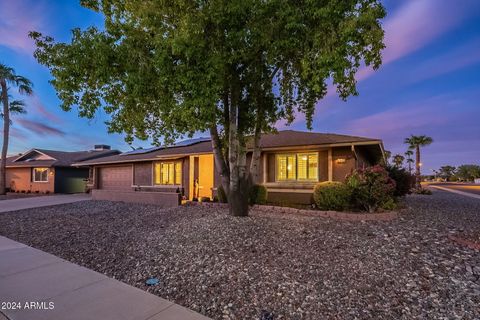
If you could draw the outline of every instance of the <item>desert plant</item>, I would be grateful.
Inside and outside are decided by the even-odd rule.
[[[365,210],[372,213],[388,205],[393,200],[396,186],[394,180],[390,178],[385,168],[379,165],[368,167],[364,169],[358,169],[352,172],[346,179],[346,185],[351,189],[352,204],[356,209]]]
[[[249,201],[250,205],[259,204],[266,204],[268,195],[268,192],[265,186],[259,185],[254,185],[250,190]]]
[[[326,210],[332,210],[341,211],[346,209],[350,206],[351,200],[351,190],[344,183],[338,182],[321,182],[315,186],[313,195],[315,203],[319,209]]]
[[[218,202],[219,201],[221,203],[228,203],[228,199],[225,191],[222,185],[220,185],[217,189]]]
[[[384,168],[388,171],[388,176],[395,181],[395,189],[394,196],[399,197],[404,196],[410,193],[412,188],[414,187],[415,181],[415,177],[403,168],[396,166],[389,165]]]

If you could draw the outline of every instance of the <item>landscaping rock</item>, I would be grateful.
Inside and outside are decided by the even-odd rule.
[[[413,195],[406,198],[407,209],[394,221],[340,221],[327,218],[253,208],[250,216],[245,218],[229,216],[225,206],[188,206],[161,210],[155,206],[96,201],[90,201],[0,214],[0,234],[64,258],[175,302],[215,319],[308,319],[480,319],[480,252],[450,240],[449,236],[477,235],[480,228],[480,201],[436,190],[432,196]],[[146,286],[145,279],[154,275],[160,282],[155,286]]]

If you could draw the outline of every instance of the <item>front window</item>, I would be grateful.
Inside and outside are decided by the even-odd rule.
[[[182,173],[182,167],[181,162],[162,162],[160,163],[155,163],[154,169],[155,173],[155,181],[154,181],[156,185],[181,185]]]
[[[277,170],[277,181],[318,181],[318,153],[293,153],[291,154],[279,154],[276,156]]]
[[[48,168],[33,168],[33,182],[48,182]]]

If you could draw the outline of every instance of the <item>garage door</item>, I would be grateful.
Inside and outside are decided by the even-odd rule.
[[[99,189],[118,190],[126,190],[131,189],[132,181],[132,166],[118,166],[116,167],[106,167],[100,168],[99,183]]]

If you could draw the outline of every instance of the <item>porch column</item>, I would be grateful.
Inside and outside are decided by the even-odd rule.
[[[333,163],[332,148],[329,148],[328,151],[328,181],[333,181]]]

